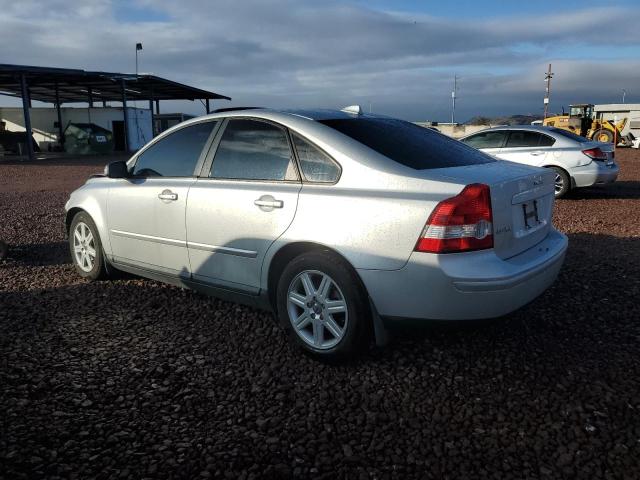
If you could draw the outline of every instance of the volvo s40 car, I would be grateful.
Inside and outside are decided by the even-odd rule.
[[[501,159],[534,166],[551,168],[555,173],[555,198],[560,198],[573,188],[584,187],[615,182],[620,170],[614,159],[615,149],[613,144],[592,141],[568,131],[553,127],[535,126],[513,126],[509,127],[496,127],[484,130],[462,138],[462,142]]]
[[[72,194],[66,205],[66,225],[71,253],[79,275],[96,280],[118,269],[272,310],[294,343],[317,356],[328,358],[353,354],[381,326],[398,318],[447,320],[478,319],[504,315],[533,300],[554,282],[564,258],[568,238],[553,228],[554,174],[549,170],[500,161],[441,134],[400,120],[348,111],[280,111],[252,109],[216,113],[185,122],[158,136],[126,162],[115,162]]]

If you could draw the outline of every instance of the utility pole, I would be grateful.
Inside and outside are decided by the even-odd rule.
[[[548,112],[548,107],[550,99],[551,83],[551,79],[554,75],[551,71],[551,62],[548,67],[548,71],[545,75],[545,79],[546,85],[544,103],[544,114],[543,118],[546,119]]]
[[[453,89],[451,93],[452,101],[452,108],[451,121],[452,125],[455,124],[455,112],[456,102],[457,82],[457,75],[454,75],[454,80]]]

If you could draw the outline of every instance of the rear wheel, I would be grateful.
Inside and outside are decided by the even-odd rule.
[[[614,137],[613,133],[609,130],[603,129],[599,129],[601,130],[596,131],[593,136],[592,139],[595,141],[606,143],[613,143],[614,139]]]
[[[570,189],[570,178],[566,171],[558,167],[551,167],[555,172],[555,178],[554,182],[555,192],[555,198],[560,198],[566,194]]]
[[[322,359],[338,359],[355,356],[365,343],[370,323],[367,296],[355,272],[338,257],[328,252],[311,252],[300,255],[292,260],[285,268],[278,283],[277,292],[277,303],[278,317],[290,340],[304,351]]]
[[[74,217],[72,221],[69,233],[69,245],[72,258],[77,273],[81,276],[90,280],[97,280],[107,277],[107,271],[102,248],[97,228],[89,215],[85,212],[79,212]]]

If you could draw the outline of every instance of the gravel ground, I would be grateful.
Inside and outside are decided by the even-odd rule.
[[[373,350],[353,364],[338,367],[319,364],[290,350],[284,338],[265,313],[145,280],[131,278],[90,284],[75,276],[61,231],[62,209],[69,192],[102,166],[104,159],[40,162],[35,165],[0,163],[0,237],[11,245],[9,256],[0,266],[0,478],[36,478],[395,478],[579,478],[638,479],[640,470],[640,151],[618,150],[621,178],[615,187],[584,189],[556,203],[555,224],[571,238],[566,263],[556,284],[532,304],[501,320],[452,326],[434,325],[397,331],[386,350]]]

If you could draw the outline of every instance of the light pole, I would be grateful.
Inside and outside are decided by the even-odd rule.
[[[452,125],[455,124],[455,114],[456,102],[457,82],[457,75],[454,75],[454,80],[453,89],[451,93],[452,101],[452,106],[451,121]]]
[[[622,89],[622,101],[623,105],[625,103],[626,89]]]
[[[135,67],[136,79],[138,76],[138,51],[140,51],[143,49],[142,44],[143,43],[136,43],[136,60]]]

